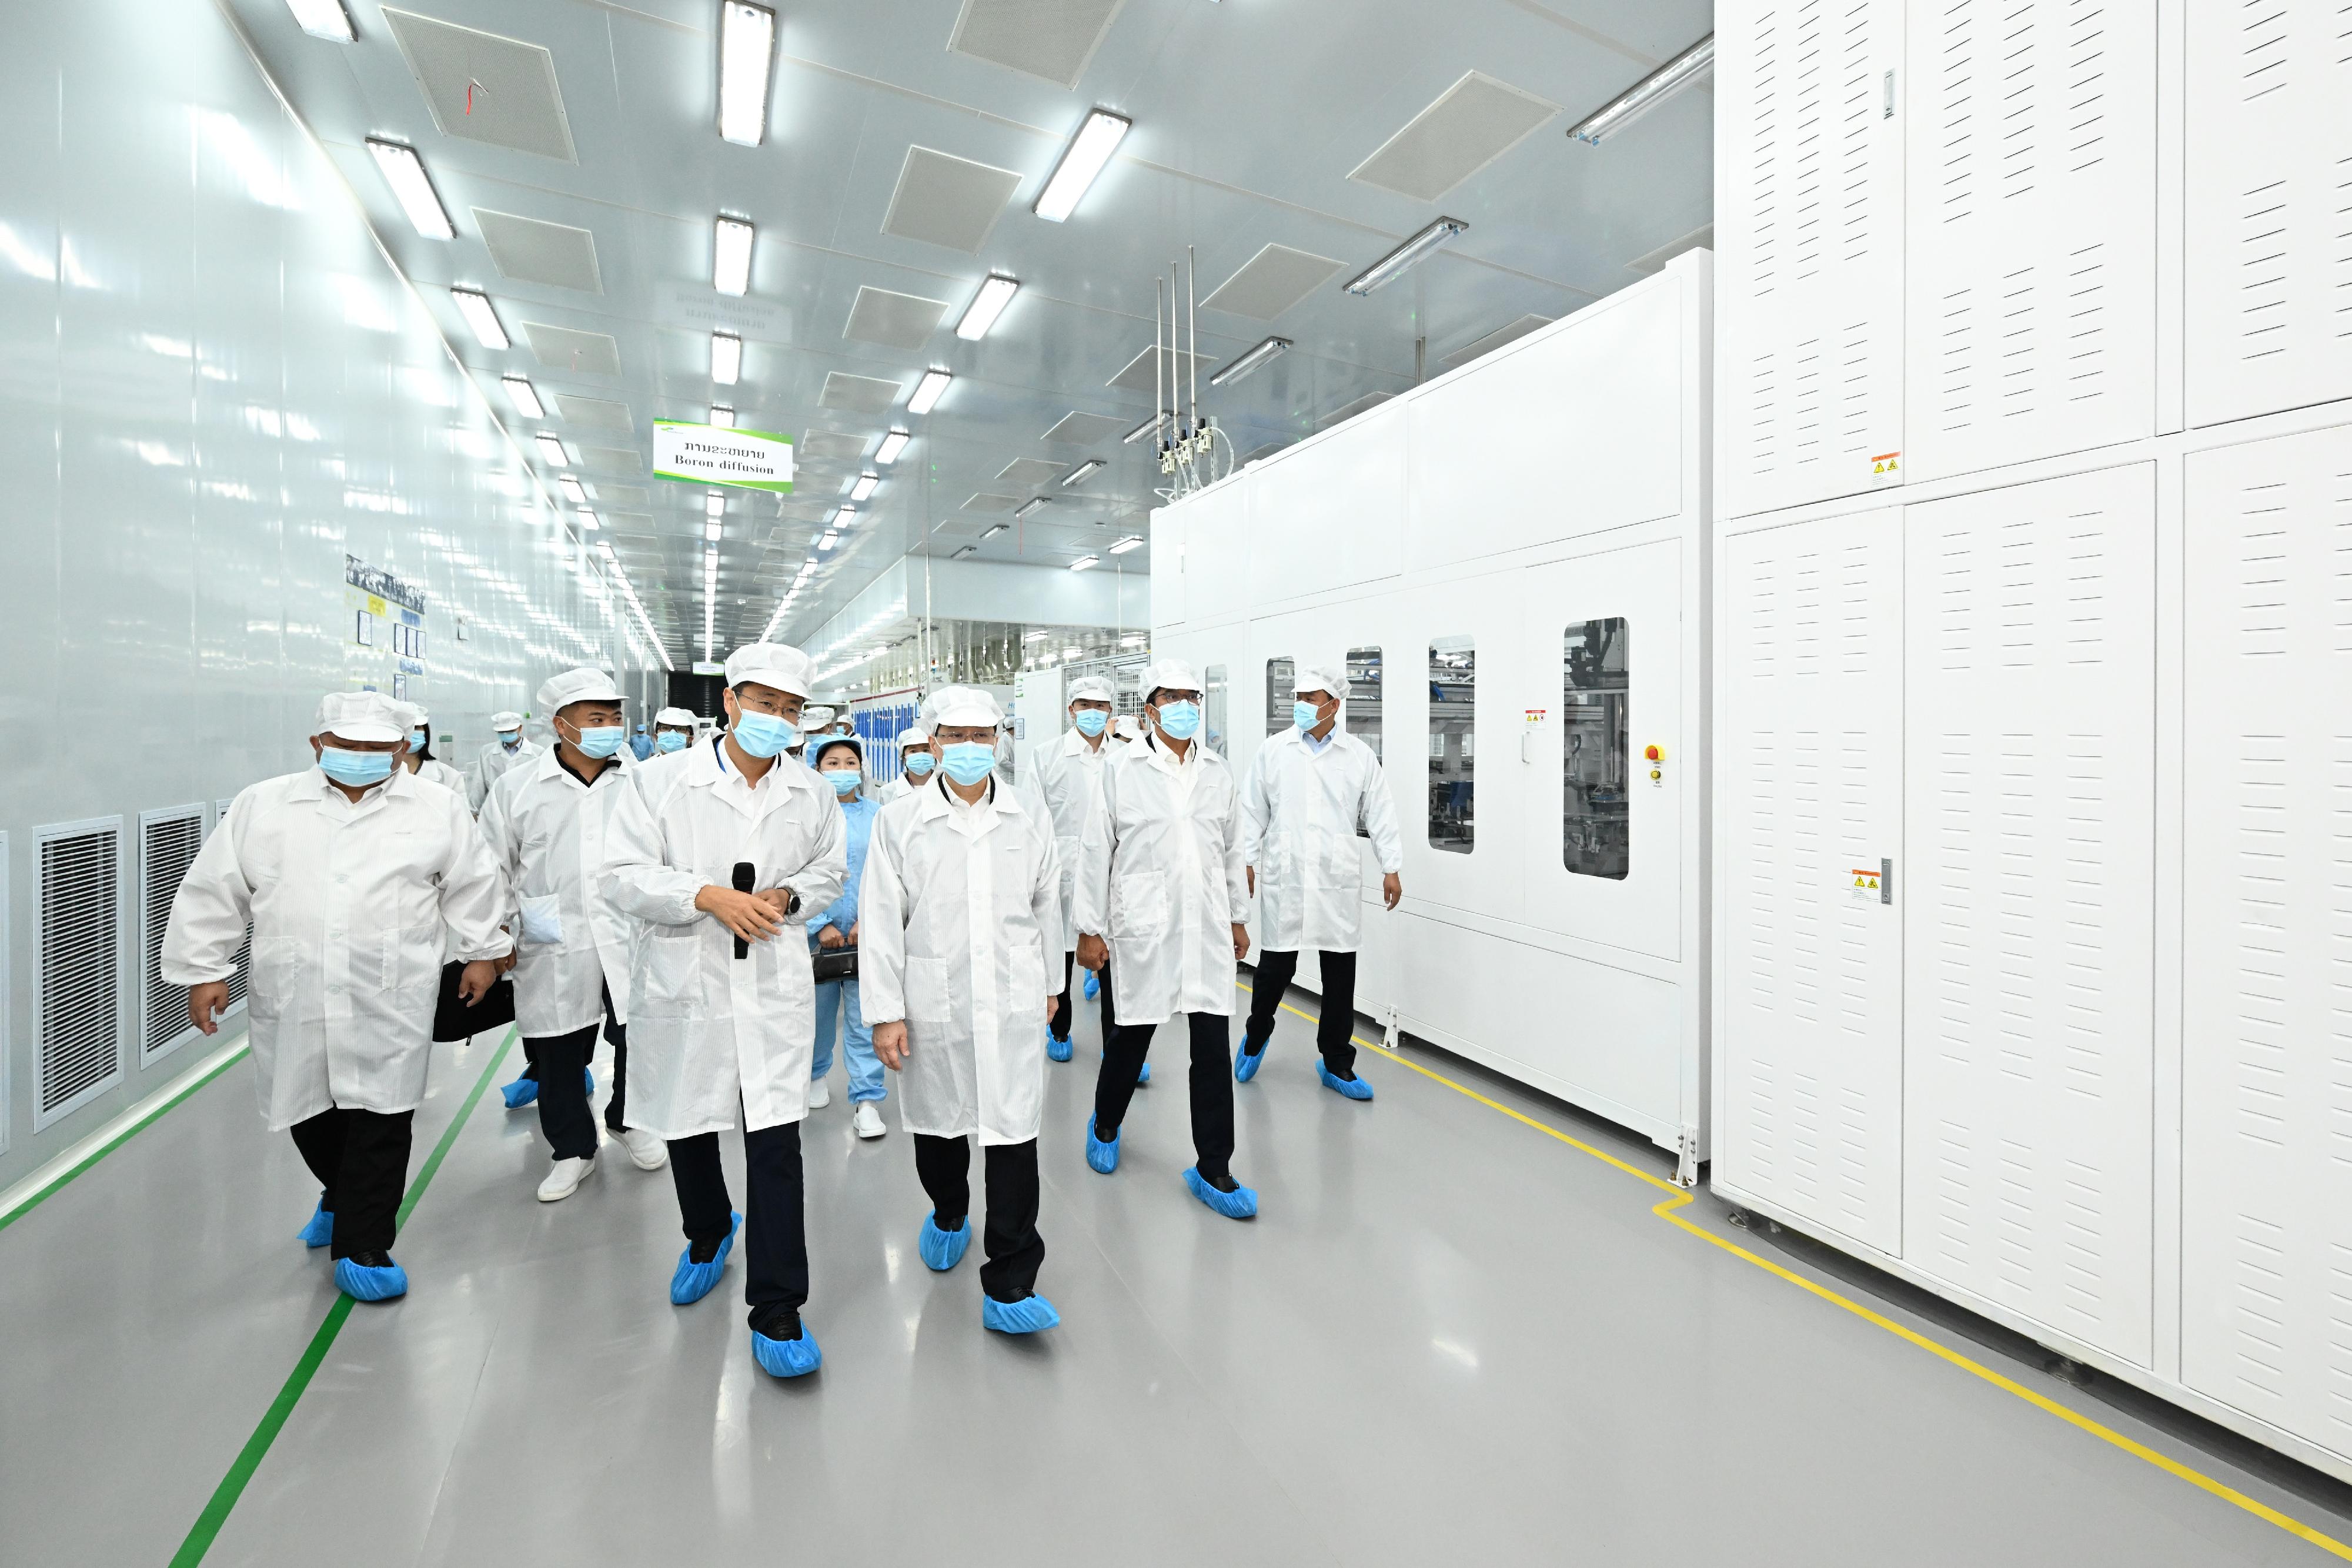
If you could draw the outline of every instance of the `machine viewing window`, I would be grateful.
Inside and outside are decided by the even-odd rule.
[[[1376,647],[1348,650],[1346,674],[1351,687],[1343,709],[1343,729],[1367,746],[1377,760],[1381,758],[1382,720],[1381,650]]]
[[[1614,618],[1573,623],[1565,632],[1563,651],[1564,864],[1570,873],[1618,880],[1627,877],[1630,859],[1628,800],[1632,777],[1629,755],[1629,688],[1626,621]]]
[[[1228,757],[1226,723],[1228,682],[1226,666],[1213,664],[1203,670],[1204,681],[1202,737],[1209,747],[1222,757]]]
[[[1433,639],[1429,654],[1428,838],[1433,849],[1465,854],[1472,852],[1475,838],[1475,639],[1460,636]]]
[[[1265,668],[1265,736],[1272,737],[1291,727],[1294,696],[1295,664],[1290,657],[1268,659]]]

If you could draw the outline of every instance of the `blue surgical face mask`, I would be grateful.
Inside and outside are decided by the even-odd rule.
[[[861,783],[861,774],[849,770],[829,770],[824,774],[836,796],[845,798],[856,792]]]
[[[413,752],[421,752],[426,747],[427,735],[424,729],[413,729],[409,736],[409,745]]]
[[[800,740],[800,733],[795,726],[781,717],[747,709],[740,709],[730,730],[737,745],[750,756],[764,758],[772,758],[791,747]]]
[[[1321,714],[1316,705],[1302,701],[1294,701],[1294,722],[1301,733],[1310,731],[1321,722]]]
[[[682,733],[676,731],[665,731],[656,737],[656,745],[660,751],[672,752],[683,749],[688,743],[688,737]]]
[[[996,754],[992,746],[978,743],[957,743],[945,747],[941,765],[950,779],[958,784],[968,787],[977,784],[988,777],[996,764]]]
[[[1096,710],[1080,710],[1075,716],[1074,721],[1077,729],[1085,736],[1090,738],[1099,737],[1108,727],[1108,716],[1105,713]]]
[[[618,750],[625,735],[624,729],[618,726],[601,727],[583,728],[579,730],[578,749],[593,759],[611,758]]]
[[[927,751],[913,751],[906,754],[901,761],[905,772],[919,779],[925,777],[933,769],[935,758]]]
[[[521,737],[520,732],[509,733],[501,732],[499,737],[501,746],[509,752],[517,750],[520,745]]]
[[[323,772],[337,783],[354,788],[363,788],[381,783],[391,776],[394,758],[390,752],[358,752],[333,747],[322,747],[319,764]]]
[[[1169,702],[1160,706],[1158,710],[1160,727],[1170,737],[1181,740],[1190,740],[1199,730],[1201,720],[1201,710],[1198,703],[1183,702]]]

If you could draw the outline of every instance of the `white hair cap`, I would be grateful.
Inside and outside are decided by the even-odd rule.
[[[919,727],[909,727],[900,732],[896,742],[902,747],[921,747],[929,745],[930,737],[927,731]]]
[[[1297,666],[1293,685],[1294,694],[1310,691],[1320,691],[1343,700],[1349,693],[1349,683],[1342,664],[1323,663],[1302,664]]]
[[[952,686],[941,690],[932,700],[934,707],[934,729],[954,727],[980,727],[994,729],[1004,721],[1004,714],[997,699],[986,691],[968,686]]]
[[[803,713],[799,725],[803,733],[814,733],[826,727],[836,717],[837,710],[831,706],[824,705],[808,705]]]
[[[597,669],[583,667],[565,671],[551,677],[539,688],[535,702],[537,709],[552,716],[564,706],[576,702],[592,701],[622,702],[622,695],[610,674]]]
[[[1073,704],[1081,700],[1088,700],[1116,703],[1116,691],[1110,680],[1100,676],[1080,676],[1072,681],[1067,695],[1067,704]]]
[[[1129,739],[1140,738],[1141,732],[1139,717],[1131,715],[1118,716],[1112,730],[1116,736]]]
[[[502,711],[493,715],[490,722],[493,731],[518,731],[522,728],[524,721],[521,714],[512,711]]]
[[[725,678],[730,688],[751,681],[792,695],[805,697],[812,683],[813,661],[803,650],[784,644],[759,642],[744,645],[730,654],[725,664]]]
[[[655,722],[656,726],[691,729],[697,727],[697,716],[689,710],[674,706],[665,706],[656,713]]]
[[[1200,692],[1204,690],[1201,677],[1189,663],[1181,659],[1165,658],[1146,664],[1139,674],[1139,692],[1147,698],[1155,690],[1162,688]]]
[[[316,711],[314,734],[330,734],[343,740],[364,742],[395,742],[406,740],[412,727],[409,706],[377,691],[333,692],[323,696]]]

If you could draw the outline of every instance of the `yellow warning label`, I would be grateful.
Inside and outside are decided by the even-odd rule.
[[[1875,903],[1879,900],[1882,873],[1876,870],[1857,869],[1852,873],[1853,883],[1852,897],[1857,901]]]

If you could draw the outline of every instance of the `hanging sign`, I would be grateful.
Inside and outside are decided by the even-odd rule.
[[[793,449],[792,439],[784,434],[657,419],[654,426],[654,473],[656,477],[678,482],[733,486],[786,494],[793,489]]]

